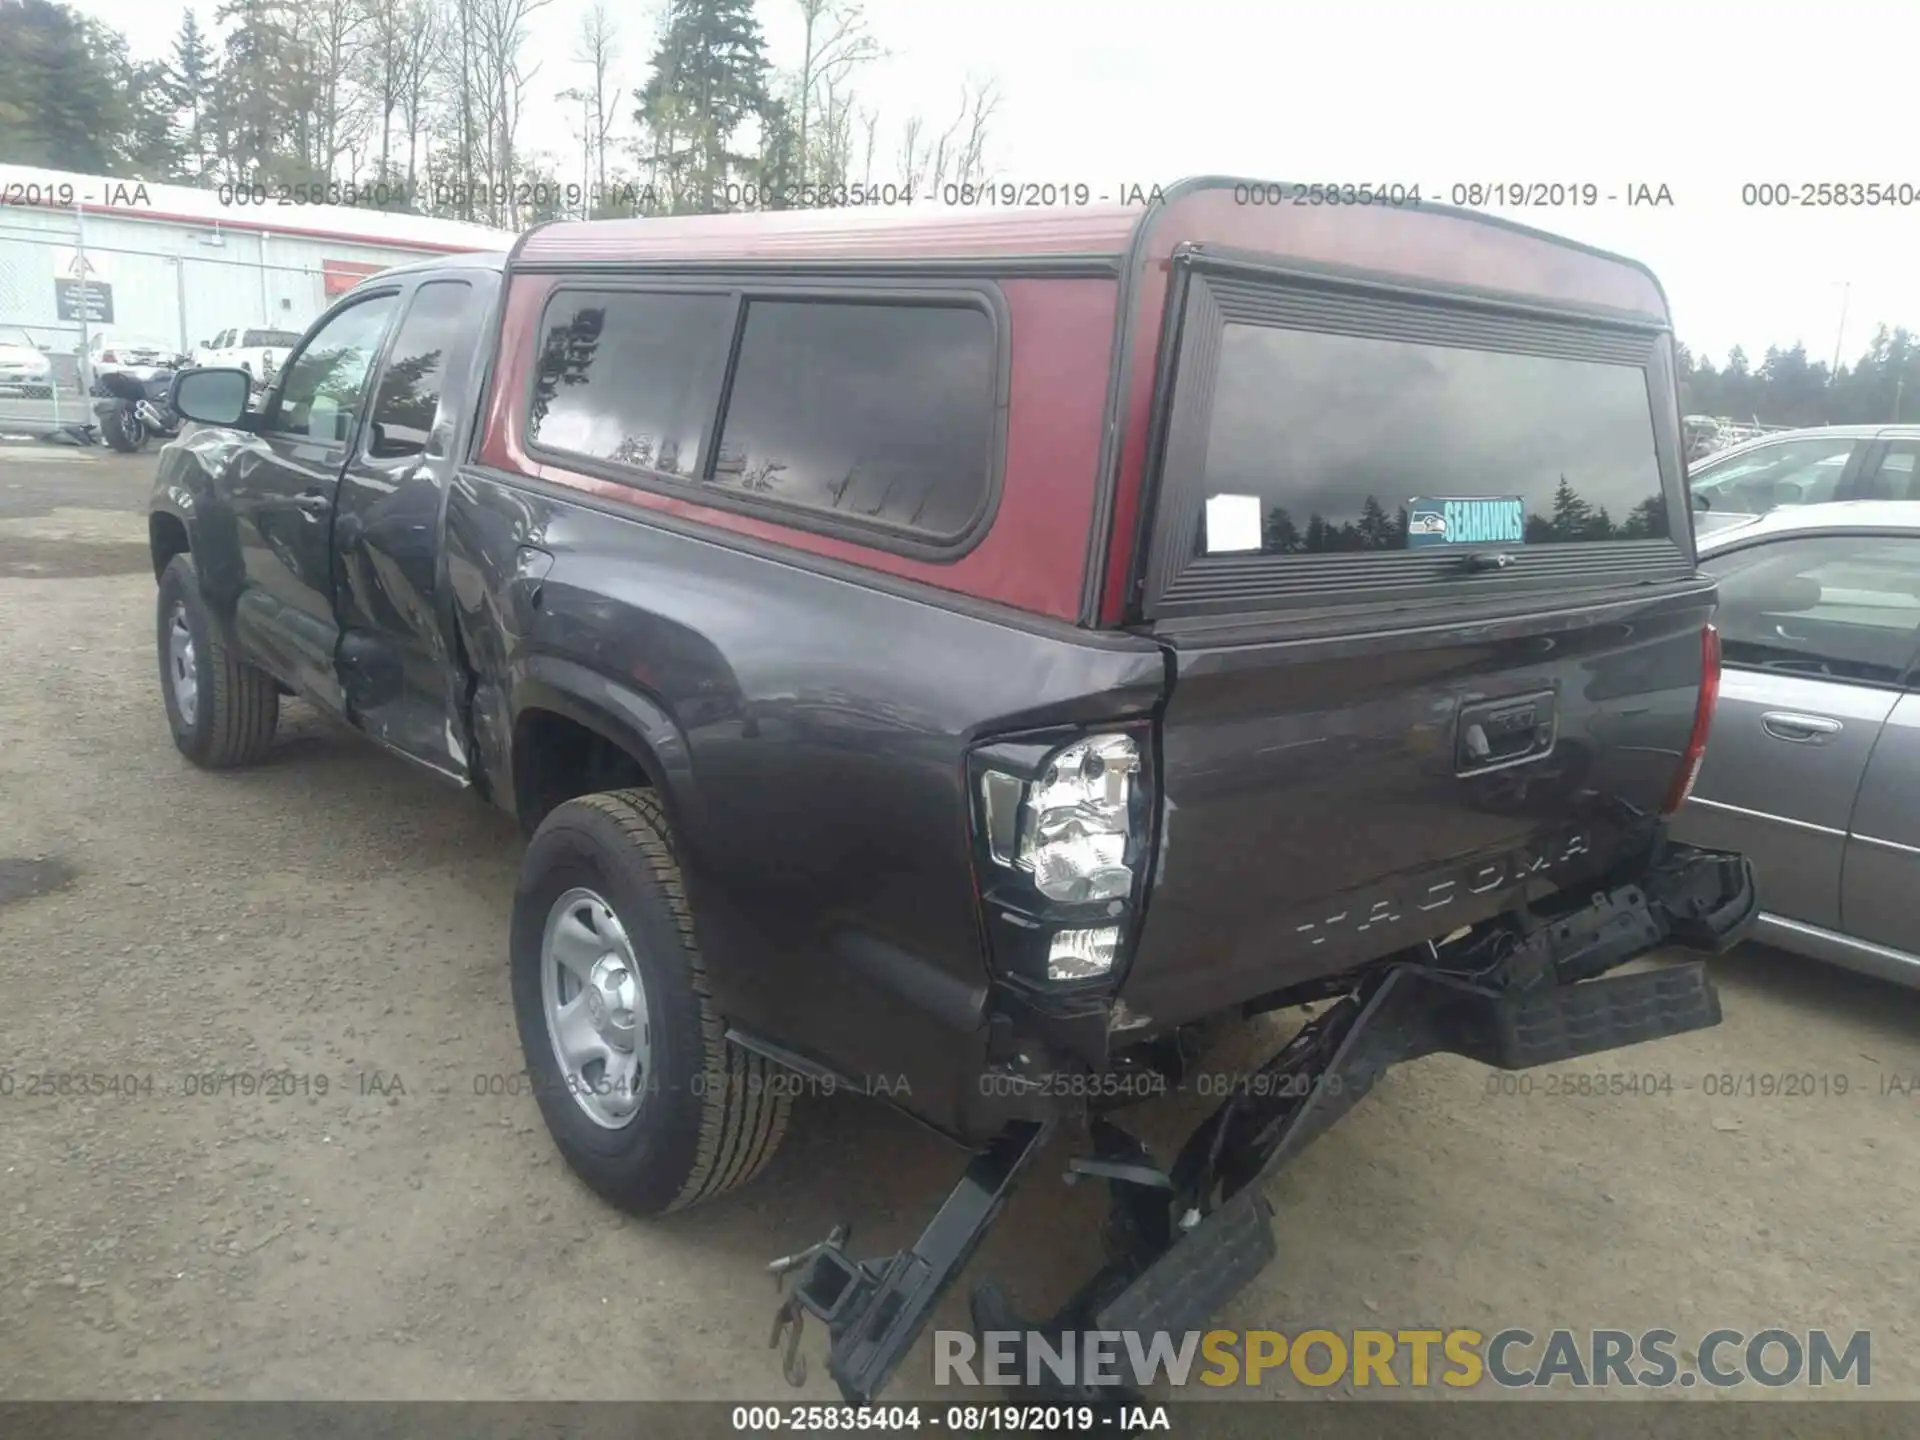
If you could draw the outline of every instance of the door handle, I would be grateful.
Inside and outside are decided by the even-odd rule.
[[[1794,743],[1821,744],[1843,730],[1841,721],[1827,717],[1785,712],[1769,712],[1762,715],[1761,722],[1763,729],[1775,738]]]
[[[292,497],[291,504],[303,513],[316,516],[328,513],[332,507],[332,500],[322,491],[306,491]]]

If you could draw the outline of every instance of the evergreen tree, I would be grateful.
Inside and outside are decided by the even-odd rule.
[[[307,87],[291,14],[279,0],[224,0],[215,16],[222,23],[232,22],[219,69],[214,119],[226,142],[220,160],[227,179],[248,183],[294,178],[301,165],[291,141],[297,130],[297,103]]]
[[[174,144],[182,176],[196,183],[210,175],[212,139],[206,113],[212,95],[216,72],[216,58],[191,5],[184,12],[180,29],[176,36],[169,68],[177,88],[179,106],[174,125]]]
[[[1550,523],[1553,540],[1569,542],[1588,538],[1589,531],[1594,528],[1594,512],[1588,502],[1581,498],[1562,473],[1555,492]]]
[[[0,161],[84,173],[110,173],[121,161],[132,114],[114,63],[110,34],[52,0],[0,0]]]
[[[768,103],[763,38],[750,0],[668,0],[664,37],[652,60],[648,79],[636,94],[639,105],[634,119],[656,139],[654,157],[673,191],[673,209],[709,213],[724,207],[723,183],[748,171],[754,160],[731,149],[735,135],[748,118],[761,114]]]
[[[760,118],[760,152],[752,179],[761,191],[762,208],[785,208],[785,201],[801,182],[802,158],[799,133],[791,107],[785,101],[770,97],[762,110]]]
[[[1301,548],[1301,538],[1286,508],[1275,506],[1268,512],[1263,530],[1263,549],[1266,553],[1291,554]]]
[[[1663,497],[1655,496],[1642,502],[1632,510],[1618,532],[1621,538],[1632,539],[1665,538],[1669,534],[1667,505]]]
[[[1356,549],[1375,550],[1392,548],[1394,541],[1394,523],[1388,516],[1375,496],[1369,494],[1365,499],[1361,515],[1356,527],[1357,533]]]

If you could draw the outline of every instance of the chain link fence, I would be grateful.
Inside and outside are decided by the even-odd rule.
[[[247,328],[301,332],[332,298],[369,274],[413,256],[374,260],[356,246],[357,259],[295,263],[265,258],[271,242],[286,251],[302,242],[259,233],[160,223],[102,222],[68,212],[0,207],[0,435],[84,437],[93,424],[94,370],[120,345],[191,359],[223,331]]]

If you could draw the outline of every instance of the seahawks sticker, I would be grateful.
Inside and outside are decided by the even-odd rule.
[[[1524,542],[1525,506],[1521,497],[1490,498],[1415,498],[1408,503],[1408,548],[1449,544],[1518,544]]]

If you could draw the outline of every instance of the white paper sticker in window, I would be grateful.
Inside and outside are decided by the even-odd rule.
[[[1259,552],[1263,546],[1260,498],[1252,495],[1220,494],[1207,498],[1205,512],[1205,553]]]

